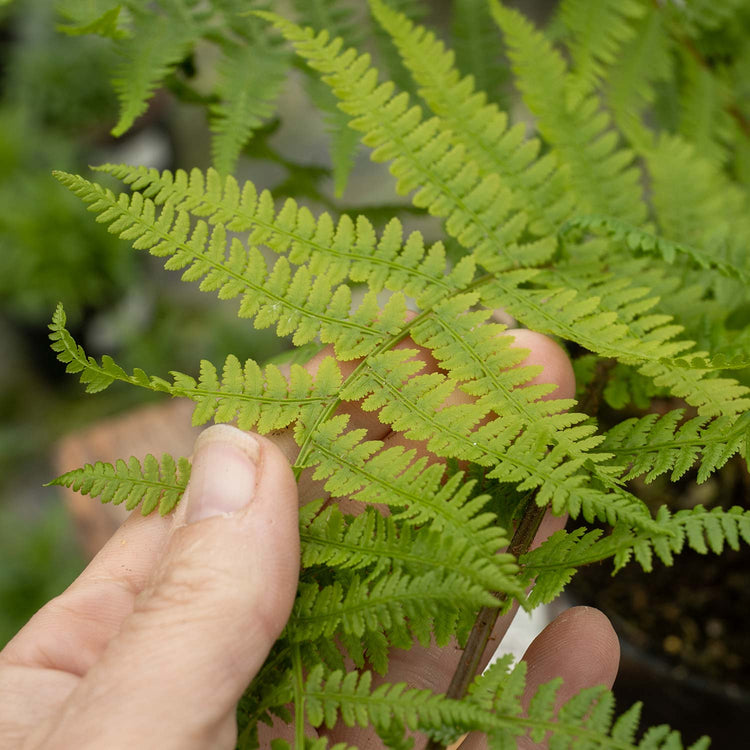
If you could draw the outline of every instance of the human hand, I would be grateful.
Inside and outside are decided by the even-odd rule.
[[[0,655],[0,747],[128,747],[232,748],[235,735],[234,706],[246,684],[254,676],[287,619],[294,596],[299,559],[295,487],[286,462],[270,440],[248,437],[228,426],[207,429],[196,446],[193,475],[187,495],[173,519],[132,516],[67,592],[42,609]],[[530,647],[528,691],[557,675],[566,679],[560,700],[589,684],[611,684],[616,670],[617,642],[606,619],[596,611],[578,607],[555,621]],[[459,657],[458,649],[416,648],[409,651],[393,650],[387,680],[445,691]],[[564,353],[547,339],[530,332],[516,332],[517,344],[531,349],[527,364],[541,363],[546,369],[538,379],[557,382],[562,397],[571,395],[572,375]],[[400,438],[357,407],[349,407],[353,424],[391,445]],[[382,744],[373,734],[341,726],[327,732],[332,740],[353,742],[363,750]],[[262,746],[276,736],[292,738],[288,726],[262,730]],[[539,531],[539,541],[562,524],[550,516]],[[318,488],[302,482],[302,502],[321,495]],[[494,630],[492,651],[511,620],[503,617]],[[468,738],[464,748],[482,748],[481,739]],[[289,434],[276,438],[291,453]],[[421,352],[429,367],[436,366]]]
[[[68,748],[83,749],[149,748],[195,750],[235,747],[235,705],[288,620],[296,589],[299,563],[298,508],[296,485],[286,459],[271,442],[223,425],[202,432],[195,446],[191,484],[174,517],[132,515],[67,591],[42,608],[0,654],[0,749]]]

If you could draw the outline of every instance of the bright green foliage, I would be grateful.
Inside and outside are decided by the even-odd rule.
[[[101,462],[68,472],[49,483],[68,487],[85,495],[100,499],[104,503],[120,504],[124,502],[127,509],[132,510],[140,504],[142,515],[148,515],[157,508],[162,516],[172,511],[186,488],[190,475],[190,464],[186,458],[179,458],[176,463],[171,456],[164,454],[160,462],[149,453],[142,462],[132,456],[127,462],[119,459],[115,465]]]
[[[92,12],[80,12],[84,10],[73,6],[68,8],[64,3],[57,8],[62,14],[67,15],[66,10],[74,17],[77,23],[58,24],[57,30],[72,36],[95,34],[114,39],[118,39],[128,36],[126,32],[119,27],[119,20],[122,9],[121,4],[104,10],[101,15],[97,15],[97,8]]]
[[[633,164],[633,153],[619,145],[617,134],[610,129],[610,117],[600,109],[598,97],[581,93],[579,81],[567,71],[565,61],[542,34],[534,29],[522,15],[493,1],[493,14],[504,34],[516,77],[516,83],[528,107],[537,116],[539,132],[550,142],[562,163],[570,170],[570,188],[575,192],[581,213],[604,213],[637,223],[645,219],[647,212],[640,193],[641,172]]]
[[[632,418],[619,423],[606,434],[602,448],[612,453],[618,463],[628,466],[627,479],[645,474],[645,481],[651,481],[661,474],[671,472],[671,480],[676,481],[700,461],[697,482],[702,482],[723,465],[736,453],[740,453],[746,461],[750,461],[750,424],[747,413],[737,421],[727,417],[721,417],[712,421],[702,417],[696,417],[683,421],[685,410],[675,409],[660,417],[656,414],[649,414],[640,419]]]
[[[385,747],[408,748],[407,728],[447,744],[469,730],[486,733],[489,747],[510,750],[524,734],[539,743],[551,732],[551,747],[682,748],[678,734],[659,726],[637,740],[638,705],[614,721],[612,696],[603,689],[583,691],[555,710],[557,682],[542,686],[523,712],[524,668],[502,660],[479,678],[463,702],[385,682],[374,689],[366,665],[386,674],[390,648],[465,639],[480,608],[506,610],[515,601],[528,608],[556,597],[581,565],[611,558],[615,571],[632,559],[647,570],[689,548],[705,555],[750,542],[750,511],[739,507],[652,512],[632,491],[632,478],[704,481],[728,462],[750,462],[749,337],[738,331],[748,316],[750,217],[747,185],[729,162],[749,114],[737,90],[744,44],[733,36],[726,73],[706,61],[714,54],[707,33],[745,22],[739,2],[723,15],[637,0],[595,3],[563,1],[554,39],[503,4],[457,0],[453,19],[460,50],[455,56],[438,34],[414,23],[422,4],[369,0],[372,20],[401,62],[386,62],[400,84],[381,80],[371,57],[353,48],[365,36],[346,2],[295,3],[306,28],[266,11],[250,15],[252,42],[226,44],[225,104],[214,108],[227,129],[214,154],[218,169],[166,171],[108,163],[97,170],[126,184],[122,194],[79,176],[56,174],[109,231],[223,300],[236,300],[239,315],[299,346],[328,346],[307,366],[262,365],[230,355],[221,363],[200,362],[197,374],[150,375],[88,356],[69,334],[61,307],[51,325],[54,351],[92,393],[119,381],[194,401],[194,423],[229,422],[267,434],[287,427],[299,449],[293,468],[319,488],[301,510],[302,568],[299,594],[286,631],[240,705],[240,748],[256,747],[258,718],[290,718],[286,705],[294,702],[298,734],[306,717],[312,726],[371,726]],[[331,127],[336,189],[343,190],[357,139],[390,168],[398,192],[443,224],[444,240],[430,243],[395,217],[380,226],[365,216],[314,210],[227,174],[251,127],[268,117],[292,49],[303,63],[309,92]],[[580,398],[558,398],[497,319],[497,309],[529,328],[558,337],[576,360]],[[533,503],[580,520],[581,527],[555,534],[533,551],[509,555],[513,523]],[[481,50],[503,44],[534,127],[501,110],[503,66],[492,67]],[[116,483],[138,480],[118,467],[89,467],[65,480],[114,497],[131,496]],[[265,43],[263,85],[244,88],[235,73]],[[268,22],[290,44],[286,49],[260,31]],[[304,746],[322,750],[328,742],[308,737]],[[366,506],[355,516],[346,511],[349,500]],[[597,521],[613,526],[611,534],[585,525]],[[229,9],[229,2],[184,6]],[[656,412],[651,399],[670,400]]]
[[[697,267],[705,269],[712,268],[730,278],[736,278],[746,283],[750,283],[750,278],[745,269],[724,262],[692,246],[675,242],[638,228],[626,222],[611,217],[597,216],[580,216],[565,223],[560,230],[562,236],[573,230],[577,229],[605,235],[621,241],[630,250],[637,253],[658,253],[666,263],[673,264],[679,254],[688,256]]]
[[[664,565],[671,565],[675,554],[681,553],[686,546],[701,554],[713,553],[720,554],[726,546],[734,550],[739,549],[741,540],[750,545],[750,512],[736,505],[726,511],[716,507],[709,511],[699,505],[689,510],[681,510],[672,515],[663,507],[657,516],[662,528],[670,533],[657,536],[618,528],[612,534],[603,537],[600,529],[588,530],[582,527],[569,532],[558,531],[536,549],[519,558],[524,584],[535,583],[529,598],[530,607],[550,601],[560,593],[579,567],[610,558],[614,559],[616,572],[633,558],[647,571],[652,570],[654,553]]]
[[[154,93],[166,83],[186,98],[205,102],[209,108],[211,128],[214,134],[212,149],[215,166],[222,172],[231,173],[241,151],[257,128],[274,115],[278,96],[289,71],[289,57],[246,11],[268,5],[259,0],[249,3],[238,0],[212,0],[208,4],[191,0],[161,0],[157,3],[135,0],[100,2],[94,7],[75,0],[64,0],[58,10],[73,23],[60,24],[59,30],[70,35],[95,34],[113,40],[122,61],[113,73],[113,85],[120,101],[120,115],[111,133],[117,137],[126,133],[146,110]],[[208,96],[192,89],[190,75],[183,70],[202,58],[205,48],[213,44],[221,56],[214,91]]]
[[[475,543],[481,538],[476,527],[471,537],[461,538],[445,537],[439,533],[446,523],[433,523],[428,533],[420,534],[415,531],[412,524],[400,524],[392,517],[384,517],[370,506],[359,516],[347,518],[333,505],[320,512],[320,503],[311,503],[303,512],[301,535],[303,543],[303,566],[322,565],[335,568],[371,569],[373,574],[392,568],[414,575],[432,570],[450,571],[464,576],[467,587],[479,584],[488,591],[511,591],[518,596],[523,596],[512,578],[517,568],[511,555],[498,554],[510,540],[494,536],[491,545]],[[492,516],[481,520],[491,523],[496,519]],[[488,553],[494,547],[495,553]]]

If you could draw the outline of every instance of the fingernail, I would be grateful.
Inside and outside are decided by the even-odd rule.
[[[233,513],[246,507],[252,501],[255,491],[260,445],[252,435],[226,425],[217,425],[209,428],[200,435],[195,443],[191,476],[188,487],[187,523],[192,523],[208,518]]]

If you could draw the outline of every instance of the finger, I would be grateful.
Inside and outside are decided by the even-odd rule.
[[[598,610],[587,607],[575,607],[560,615],[539,634],[528,648],[523,658],[527,665],[526,685],[521,703],[527,708],[538,687],[560,676],[563,681],[556,697],[555,710],[559,709],[564,703],[585,688],[601,685],[611,688],[616,677],[620,655],[619,642],[615,632],[606,616]],[[472,735],[460,746],[462,750],[487,750],[486,739],[480,735]],[[518,750],[529,750],[547,747],[546,743],[541,745],[522,737],[518,742]]]
[[[139,746],[197,748],[230,746],[234,739],[234,706],[250,679],[257,672],[287,620],[294,598],[298,574],[299,552],[296,485],[285,457],[268,441],[227,426],[215,426],[203,432],[196,444],[192,476],[185,498],[185,523],[172,532],[161,558],[120,631],[70,697],[60,713],[48,726],[42,745],[88,748],[95,730],[97,747],[119,748]]]

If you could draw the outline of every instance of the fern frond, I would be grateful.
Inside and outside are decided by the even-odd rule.
[[[222,178],[215,170],[208,169],[205,178],[199,170],[171,172],[123,165],[106,165],[97,168],[122,180],[158,206],[172,202],[176,210],[188,212],[211,223],[222,223],[232,232],[250,231],[249,244],[267,247],[279,254],[288,253],[289,261],[295,264],[307,264],[314,275],[324,274],[334,285],[347,278],[357,283],[366,283],[370,289],[377,292],[383,289],[398,290],[416,298],[421,306],[430,304],[442,296],[461,289],[473,279],[474,267],[469,259],[462,260],[452,269],[448,269],[443,244],[438,242],[427,248],[420,233],[414,231],[404,239],[402,223],[396,219],[391,220],[379,238],[370,222],[362,215],[355,220],[344,214],[336,224],[326,212],[315,219],[308,209],[289,199],[278,211],[268,190],[258,194],[251,182],[246,182],[241,189],[233,177]]]
[[[428,690],[410,688],[404,683],[394,684],[382,684],[372,690],[372,675],[368,672],[361,673],[336,671],[327,673],[321,665],[310,672],[304,690],[307,717],[312,725],[333,727],[340,718],[348,726],[366,726],[371,723],[379,732],[400,729],[443,731],[451,734],[453,740],[461,734],[460,728],[470,722],[479,723],[481,714],[475,707],[437,695]]]
[[[405,303],[403,294],[395,293],[381,310],[373,291],[368,292],[357,310],[351,314],[351,292],[347,285],[333,286],[325,276],[314,277],[306,265],[294,271],[286,257],[280,257],[269,272],[262,254],[253,246],[245,247],[236,236],[229,242],[224,224],[217,224],[212,230],[201,220],[192,228],[189,215],[167,202],[158,214],[154,202],[138,193],[114,195],[111,191],[74,175],[56,173],[57,178],[84,201],[97,216],[97,221],[108,224],[109,231],[131,241],[136,249],[147,249],[152,255],[168,258],[164,266],[169,270],[183,270],[182,279],[186,281],[200,281],[201,291],[216,291],[221,299],[232,299],[241,296],[240,317],[252,317],[256,328],[275,327],[278,336],[293,335],[294,345],[305,344],[319,336],[322,343],[333,343],[338,358],[343,360],[361,357],[398,330],[404,321]]]
[[[313,68],[323,74],[322,78],[340,99],[340,108],[352,117],[351,127],[364,133],[361,141],[374,150],[370,158],[376,161],[392,161],[391,172],[397,179],[396,192],[407,194],[417,190],[412,199],[416,206],[425,208],[433,215],[445,218],[446,231],[465,247],[473,250],[482,263],[496,269],[513,267],[521,262],[535,264],[548,258],[553,249],[548,241],[515,247],[527,222],[523,214],[508,218],[508,189],[495,173],[482,177],[480,167],[466,156],[465,149],[452,145],[452,134],[435,118],[423,120],[419,106],[411,106],[407,93],[395,94],[391,81],[378,85],[376,69],[370,67],[369,55],[358,55],[353,48],[341,53],[341,40],[329,41],[328,33],[316,34],[311,29],[303,29],[275,15],[260,13],[262,17],[271,21],[294,46],[298,54]]]
[[[670,472],[670,481],[676,481],[695,465],[699,464],[697,483],[703,483],[713,472],[718,470],[737,452],[750,461],[750,422],[747,412],[736,420],[729,417],[722,417],[712,420],[702,417],[695,417],[683,422],[684,410],[676,409],[663,415],[649,414],[639,419],[633,418],[622,421],[606,433],[602,448],[612,454],[616,462],[629,468],[623,479],[627,480],[643,475],[646,482],[651,482],[659,475]]]
[[[671,79],[673,72],[672,40],[667,30],[664,15],[658,8],[652,8],[636,25],[635,35],[624,46],[617,62],[611,66],[607,78],[607,100],[611,108],[614,121],[637,151],[652,147],[654,134],[643,122],[642,111],[656,100],[656,86]]]
[[[80,373],[80,380],[86,387],[86,393],[97,393],[109,387],[115,380],[119,380],[160,392],[169,392],[169,383],[159,378],[150,377],[137,367],[130,376],[107,355],[102,356],[101,364],[86,354],[82,347],[76,343],[66,328],[66,315],[62,304],[58,304],[49,327],[51,347],[57,354],[57,358],[66,365],[66,372],[76,374]]]
[[[227,174],[232,172],[241,151],[255,130],[274,114],[276,102],[289,71],[289,55],[279,46],[259,35],[251,42],[244,40],[239,43],[226,42],[223,46],[222,58],[217,68],[219,76],[217,91],[220,102],[211,106],[211,128],[213,136],[211,146],[213,163],[220,173]]]
[[[672,394],[697,407],[699,414],[707,416],[731,415],[743,412],[750,407],[749,389],[730,378],[712,378],[712,368],[693,367],[684,359],[686,350],[693,348],[693,342],[673,339],[681,328],[673,324],[670,316],[656,314],[633,317],[629,315],[622,321],[616,311],[602,312],[599,308],[600,298],[577,293],[561,280],[555,283],[556,271],[548,271],[539,278],[553,282],[535,289],[520,289],[519,284],[528,281],[530,272],[509,272],[497,275],[481,288],[482,302],[487,307],[505,309],[531,329],[550,334],[575,342],[591,352],[637,366],[640,373],[652,379],[657,386],[669,388]],[[690,351],[690,359],[708,359],[706,352]]]
[[[581,746],[615,750],[683,750],[683,745],[679,734],[664,726],[649,730],[636,746],[635,736],[640,716],[640,704],[636,704],[614,721],[614,699],[612,693],[603,686],[584,689],[564,703],[559,709],[555,710],[555,697],[563,681],[557,679],[539,686],[532,697],[527,712],[523,711],[520,699],[526,683],[526,665],[523,661],[512,667],[508,657],[496,660],[472,685],[466,703],[483,708],[483,729],[488,737],[488,744],[491,749],[503,750],[515,747],[519,738],[525,736],[535,743],[548,739],[553,747],[568,748]],[[706,737],[691,746],[690,750],[705,750],[709,745]]]
[[[458,69],[465,75],[471,76],[477,89],[486,93],[489,99],[496,101],[500,96],[502,89],[508,78],[508,71],[501,60],[497,43],[497,35],[493,28],[487,2],[483,0],[453,0],[453,11],[452,41]]]
[[[204,424],[211,419],[217,422],[236,422],[240,429],[255,429],[262,433],[285,428],[298,420],[315,421],[317,415],[335,399],[341,386],[341,373],[334,359],[328,356],[322,360],[314,378],[300,365],[292,364],[287,379],[273,363],[262,369],[250,358],[243,364],[233,355],[227,356],[220,375],[215,366],[205,359],[201,362],[199,379],[176,371],[171,372],[172,381],[148,375],[138,368],[130,375],[108,356],[103,357],[101,363],[86,354],[67,331],[64,309],[59,305],[50,326],[52,347],[69,372],[82,374],[80,378],[89,393],[100,392],[117,380],[146,389],[192,400],[196,403],[193,419],[195,425]]]
[[[475,79],[462,76],[454,66],[454,56],[433,33],[413,23],[380,0],[370,0],[373,15],[392,38],[407,68],[419,87],[419,94],[450,131],[455,145],[463,147],[479,168],[482,175],[498,174],[509,191],[507,201],[514,213],[522,212],[528,216],[528,230],[539,236],[545,236],[572,211],[572,199],[566,192],[566,180],[552,155],[537,158],[540,145],[538,140],[524,141],[524,125],[520,123],[509,129],[507,115],[494,104],[488,104],[481,88],[475,92]]]
[[[562,57],[543,34],[535,29],[523,15],[492,0],[492,12],[505,37],[518,86],[528,107],[536,117],[539,131],[554,148],[560,159],[570,170],[571,186],[578,198],[578,210],[582,213],[607,213],[638,224],[645,219],[647,212],[641,196],[641,172],[633,163],[634,153],[618,146],[617,134],[610,129],[610,117],[602,110],[597,96],[587,96],[580,100]]]
[[[445,466],[428,462],[427,457],[416,458],[415,451],[398,447],[384,448],[382,441],[363,441],[363,430],[344,431],[347,419],[340,415],[322,424],[310,438],[309,464],[315,467],[314,479],[326,480],[325,489],[334,497],[350,497],[361,502],[386,505],[393,509],[397,521],[403,520],[419,528],[429,522],[434,530],[444,532],[473,546],[477,553],[482,553],[485,564],[497,569],[492,574],[502,573],[507,559],[497,554],[507,542],[504,530],[499,527],[493,514],[482,511],[488,496],[472,496],[475,481],[464,481],[462,472],[455,474],[445,481]]]
[[[321,586],[316,583],[301,583],[298,596],[286,631],[291,643],[299,643],[339,637],[356,663],[361,663],[362,648],[372,639],[377,641],[385,635],[391,644],[401,648],[410,648],[415,637],[423,645],[428,645],[433,631],[439,645],[445,645],[455,631],[456,620],[460,611],[499,606],[499,601],[482,587],[475,585],[468,586],[464,576],[436,571],[410,577],[394,571],[374,579],[364,579],[354,573],[347,579],[339,578],[331,585]],[[387,666],[371,654],[375,668],[381,671]]]
[[[116,5],[96,16],[96,6],[92,14],[83,9],[68,5],[62,7],[58,10],[72,21],[72,23],[58,24],[56,30],[70,36],[93,34],[112,39],[121,39],[128,36],[128,32],[120,26],[121,5]]]
[[[694,145],[701,156],[719,164],[724,164],[730,155],[729,151],[733,121],[728,111],[731,106],[729,95],[730,89],[721,77],[700,63],[689,52],[683,52],[682,69],[685,80],[681,94],[681,112],[679,132],[684,139]]]
[[[162,516],[172,511],[184,492],[190,476],[190,464],[186,458],[173,459],[170,455],[164,454],[160,461],[148,453],[142,463],[133,456],[127,462],[121,459],[114,464],[99,462],[63,474],[47,484],[67,487],[105,503],[119,504],[124,502],[127,510],[132,510],[140,504],[142,516],[148,515],[157,508]]]
[[[680,552],[683,544],[687,543],[690,548],[705,555],[709,550],[716,554],[721,554],[725,544],[734,550],[739,550],[741,540],[750,545],[750,511],[735,505],[728,510],[717,508],[708,510],[699,505],[691,509],[678,511],[670,517],[667,509],[661,509],[660,514],[666,525],[673,533],[670,539],[670,549],[676,553]],[[655,545],[655,551],[666,565],[672,561],[667,554],[662,557],[660,545]]]
[[[744,269],[718,259],[713,255],[691,245],[672,241],[660,236],[644,230],[629,223],[613,217],[597,216],[574,217],[560,227],[559,231],[562,237],[574,230],[590,231],[598,235],[608,236],[623,243],[624,247],[632,251],[657,254],[668,264],[673,264],[680,256],[686,256],[698,267],[704,269],[714,269],[728,278],[738,278],[745,283],[750,283],[750,273]]]
[[[478,403],[453,405],[434,411],[456,388],[455,382],[439,373],[416,375],[407,350],[397,350],[368,358],[366,373],[354,383],[344,387],[341,396],[344,400],[361,400],[364,410],[380,409],[379,418],[411,439],[425,441],[428,449],[438,456],[463,460],[491,467],[488,477],[516,484],[520,491],[536,490],[536,501],[540,506],[550,502],[555,513],[569,512],[574,518],[582,513],[585,518],[617,519],[629,524],[651,526],[651,518],[641,502],[625,492],[605,492],[586,485],[587,477],[578,472],[583,459],[565,461],[565,448],[559,445],[548,452],[544,427],[531,426],[524,430],[522,420],[510,417],[494,419],[474,429],[475,425],[487,414],[486,407]],[[585,428],[582,437],[591,433]],[[572,424],[579,419],[573,414]]]
[[[608,68],[616,62],[623,45],[633,39],[636,33],[632,22],[643,17],[646,12],[646,5],[639,0],[602,0],[593,4],[584,0],[563,0],[559,9],[560,16],[568,32],[567,44],[573,63],[575,74],[580,80],[586,90],[593,90],[606,73]]]
[[[683,27],[693,38],[706,31],[714,31],[736,19],[738,13],[746,9],[746,0],[725,0],[719,4],[708,0],[691,0],[691,2],[675,6],[669,10],[682,22]]]
[[[659,139],[654,149],[645,154],[652,180],[653,200],[657,218],[663,234],[677,241],[697,245],[722,260],[732,262],[747,271],[747,259],[744,250],[750,234],[750,220],[747,214],[747,197],[716,165],[696,152],[695,147],[679,137],[666,135]]]
[[[326,130],[329,134],[330,140],[329,150],[333,175],[334,191],[335,196],[339,198],[343,195],[351,172],[354,166],[360,144],[358,134],[348,126],[349,118],[338,107],[338,101],[327,86],[316,77],[311,76],[306,79],[306,86],[309,97],[317,109],[321,112]]]
[[[627,328],[617,325],[614,347],[611,330],[618,317],[596,314],[597,298],[582,299],[577,305],[569,306],[570,296],[567,291],[558,293],[554,314],[533,299],[535,295],[515,288],[519,305],[503,294],[493,297],[492,307],[504,307],[528,326],[576,341],[592,351],[630,363],[637,362],[648,348],[660,362],[643,366],[642,371],[661,385],[667,385],[675,395],[686,397],[706,414],[736,413],[747,406],[744,388],[729,380],[708,380],[700,370],[688,370],[660,360],[690,348],[691,342],[666,342],[677,332],[676,328],[665,325],[664,317],[641,321],[649,334],[645,344],[636,336],[628,336]],[[429,167],[440,156],[430,151],[431,145],[445,137],[447,132],[432,120],[425,121],[422,139],[434,137],[434,141],[428,141],[427,152],[418,151],[410,146],[421,130],[419,111],[409,107],[403,94],[391,99],[391,88],[387,84],[377,87],[375,70],[368,69],[369,61],[366,56],[359,57],[352,51],[338,55],[339,43],[328,44],[325,33],[317,37],[273,16],[265,16],[274,20],[286,36],[296,43],[299,53],[325,74],[324,78],[342,98],[342,107],[359,118],[352,124],[368,133],[364,141],[376,148],[375,157],[394,158],[393,172],[400,174],[402,166],[411,181],[419,179],[435,187],[427,192],[437,200],[438,193],[448,201],[439,205],[447,211],[454,203]],[[485,257],[482,237],[487,237],[486,226],[472,237],[479,245],[476,254],[482,264],[494,270],[503,266],[504,262]],[[533,45],[527,38],[533,34],[525,20],[497,6],[527,43]],[[620,345],[642,352],[634,360]],[[556,296],[553,289],[538,293],[540,299]],[[441,147],[440,154],[454,153],[449,146]],[[626,192],[621,184],[616,189],[620,197]],[[637,199],[639,209],[636,213],[640,216],[642,206],[639,193]],[[494,279],[489,286],[497,289],[499,279]],[[571,151],[579,162],[579,147]],[[604,194],[597,183],[596,195]],[[387,141],[386,150],[377,147]],[[587,327],[589,336],[580,336]],[[451,232],[450,218],[445,227]],[[394,115],[384,116],[391,108]],[[460,212],[454,215],[457,222]]]
[[[195,22],[191,11],[185,3],[181,1],[169,4],[169,13],[156,13],[134,6],[130,8],[132,19],[132,34],[119,42],[119,50],[124,59],[117,71],[113,84],[120,101],[121,109],[118,121],[112,130],[112,135],[119,136],[125,133],[146,109],[148,100],[152,97],[158,85],[184,58],[201,35],[200,28]]]
[[[612,558],[614,563],[614,574],[634,558],[646,572],[652,571],[654,554],[665,565],[672,566],[675,554],[679,554],[687,547],[701,554],[721,554],[726,546],[739,551],[741,540],[750,545],[750,511],[737,506],[725,510],[718,508],[708,510],[699,505],[691,509],[670,514],[665,507],[660,508],[657,518],[666,534],[655,536],[647,532],[636,532],[620,527],[605,537],[600,530],[576,529],[570,532],[557,531],[537,548],[519,558],[522,583],[527,586],[534,582],[534,587],[529,595],[529,605],[534,606],[551,601],[560,593],[580,567]]]
[[[302,508],[301,517],[302,565],[308,567],[316,565],[355,570],[367,568],[374,576],[392,570],[399,570],[408,575],[416,575],[435,570],[450,571],[464,576],[468,585],[479,585],[489,592],[506,591],[521,599],[523,593],[512,577],[518,570],[511,555],[501,554],[490,565],[481,548],[465,536],[458,536],[442,531],[424,529],[415,534],[413,527],[384,516],[376,509],[368,506],[364,512],[353,518],[347,518],[333,504],[320,512],[321,502],[316,502]],[[501,550],[508,542],[508,538],[496,540]]]
[[[613,557],[619,548],[614,534],[602,539],[602,531],[598,529],[590,530],[578,528],[570,532],[562,531],[556,532],[535,549],[519,558],[523,581],[526,586],[534,584],[528,598],[531,606],[549,603],[559,595],[575,574],[580,566]],[[623,544],[627,545],[631,541],[629,536]]]
[[[468,313],[463,309],[461,297],[457,296],[435,305],[431,315],[412,328],[412,337],[415,342],[430,349],[433,355],[450,376],[460,383],[460,388],[497,416],[513,415],[522,419],[524,427],[533,427],[546,435],[548,443],[560,446],[571,459],[585,459],[588,463],[587,468],[605,485],[612,485],[611,476],[596,466],[607,457],[590,452],[602,441],[595,434],[595,426],[576,425],[586,418],[582,415],[574,415],[569,410],[574,404],[558,399],[542,400],[542,396],[549,396],[554,387],[547,385],[525,386],[524,383],[536,374],[534,368],[517,366],[523,355],[523,350],[511,349],[512,335],[501,335],[505,327],[487,323],[490,310],[476,310]]]

